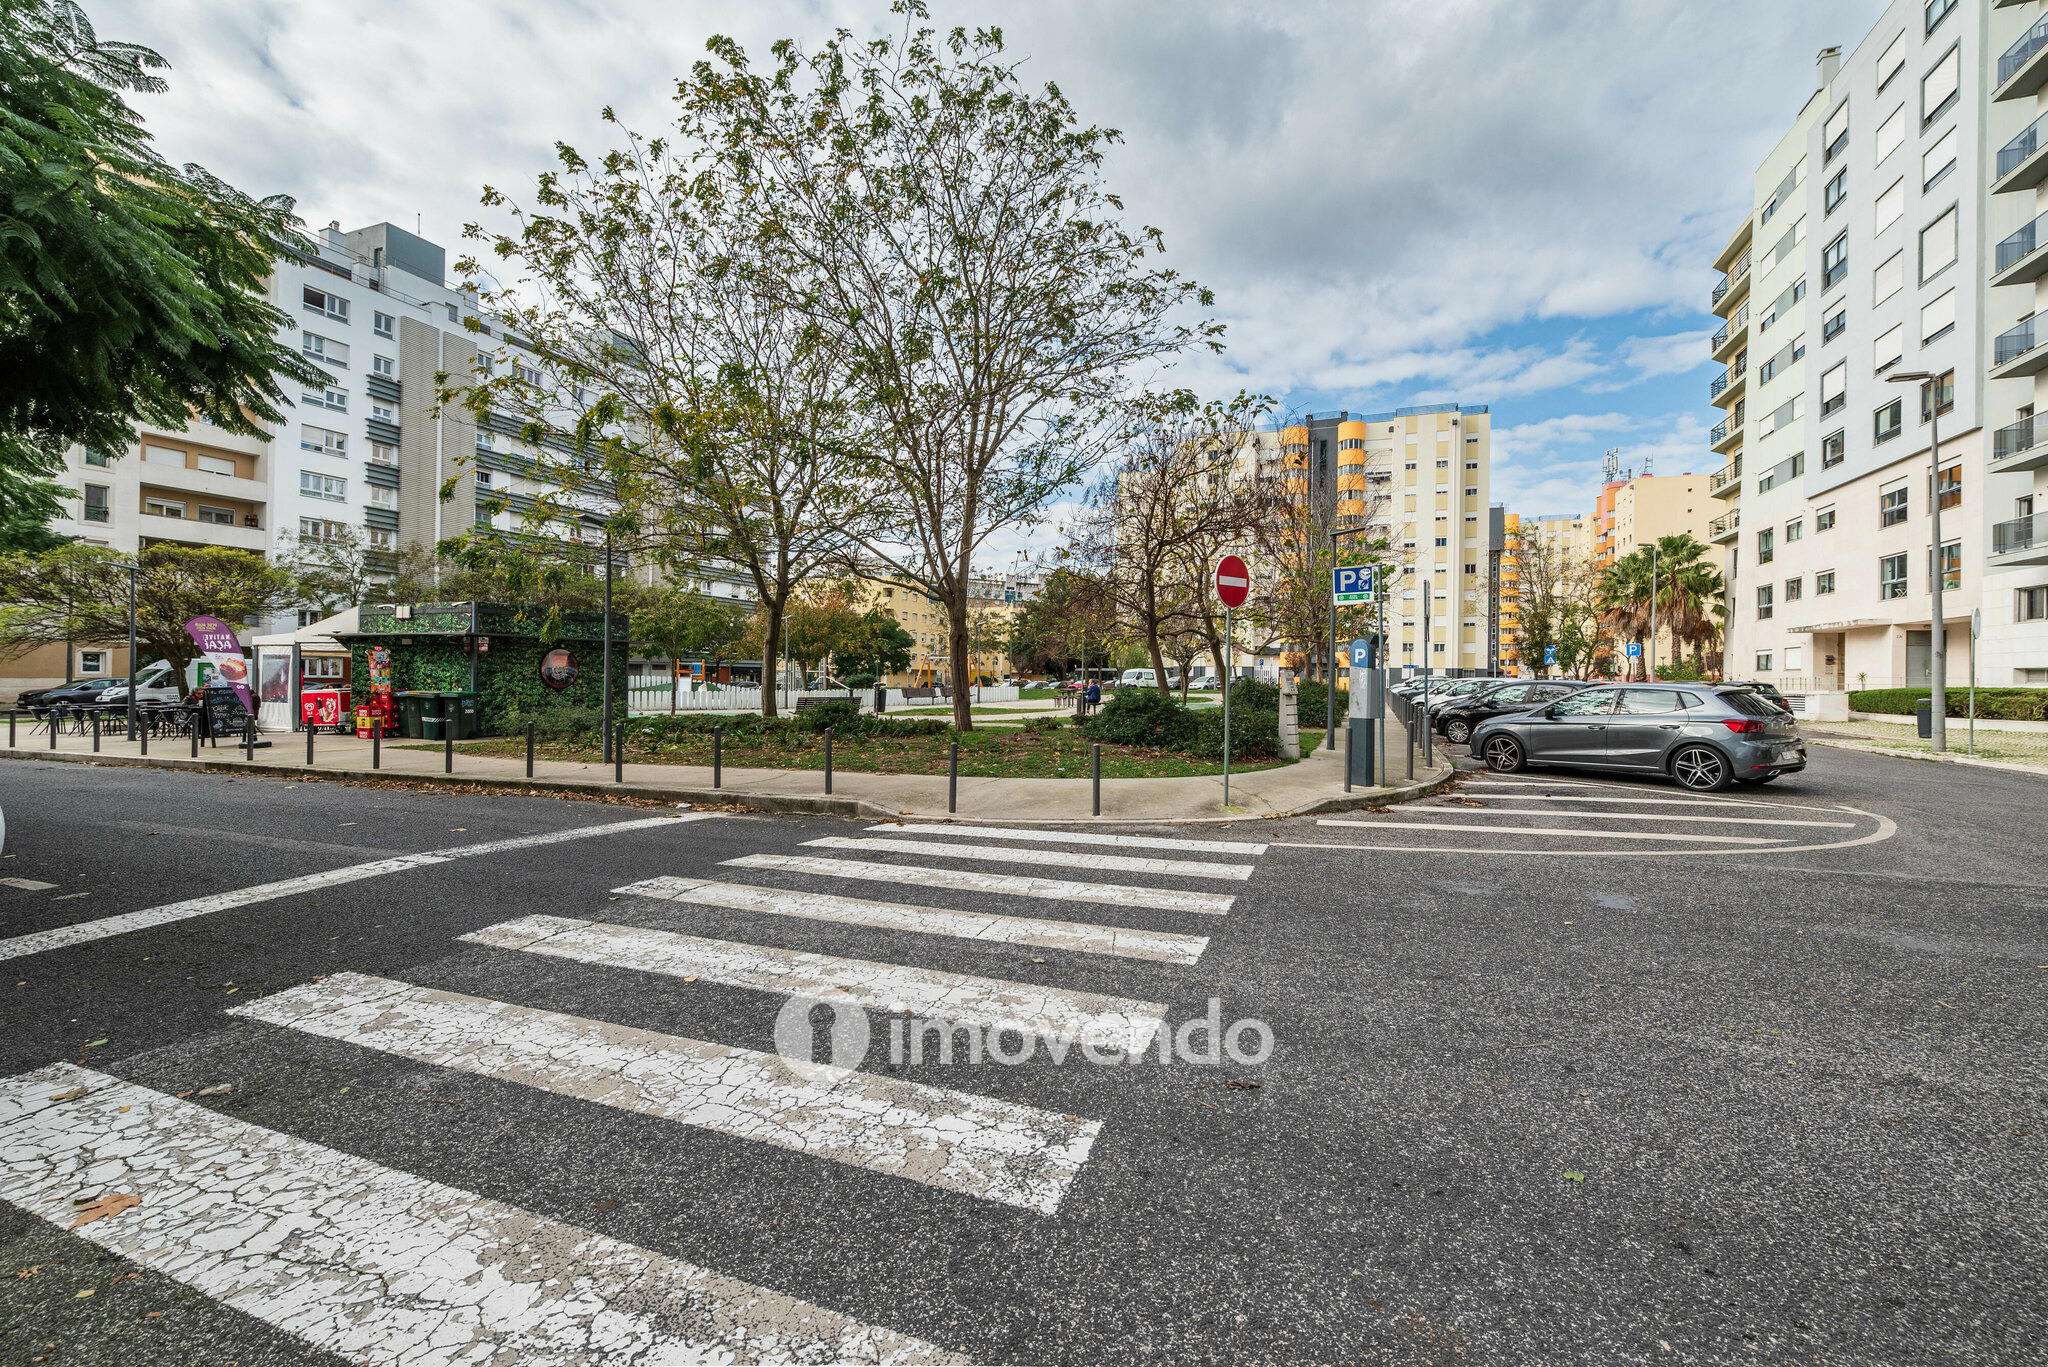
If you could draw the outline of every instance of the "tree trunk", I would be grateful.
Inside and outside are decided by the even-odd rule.
[[[778,717],[775,694],[779,648],[783,622],[783,602],[779,597],[764,602],[766,617],[762,653],[762,715],[767,718]]]
[[[971,680],[973,663],[968,653],[969,638],[965,596],[967,581],[962,577],[956,588],[956,597],[948,602],[949,643],[952,656],[953,709],[955,729],[965,732],[972,729],[972,691]]]
[[[679,658],[671,656],[671,712],[673,716],[678,709],[680,685]]]

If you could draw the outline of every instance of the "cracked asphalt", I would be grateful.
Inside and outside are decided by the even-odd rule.
[[[564,1359],[492,1334],[549,1333],[546,1280],[579,1275],[654,1333],[688,1330],[717,1281],[778,1296],[769,1325],[847,1325],[835,1351],[886,1357],[900,1341],[961,1361],[1027,1363],[2038,1362],[2046,1358],[2048,904],[2039,870],[2048,782],[2022,775],[1816,748],[1809,772],[1769,788],[1771,801],[1856,809],[1896,833],[1842,849],[1662,848],[1592,859],[1532,846],[1452,854],[1304,819],[1158,829],[1165,839],[1269,842],[1242,881],[873,852],[879,862],[1232,896],[1227,914],[1054,898],[981,887],[843,880],[729,859],[849,853],[804,842],[864,836],[866,822],[731,814],[455,859],[224,909],[0,962],[0,1076],[112,1168],[52,1162],[0,1105],[0,1363],[311,1363],[498,1360],[653,1361],[642,1340],[588,1336]],[[638,1075],[603,1051],[667,1039],[772,1054],[782,997],[757,981],[804,956],[1162,1006],[1167,1035],[1206,1015],[1266,1022],[1276,1043],[1264,1062],[891,1062],[878,1042],[859,1067],[885,1105],[914,1083],[1048,1117],[1066,1145],[1082,1120],[1100,1129],[1037,1207],[803,1142],[806,1111],[776,1112],[786,1143],[614,1084]],[[362,863],[660,815],[656,808],[7,760],[0,768],[8,837],[0,885],[0,940]],[[471,1326],[380,1338],[404,1281],[372,1278],[350,1341],[320,1292],[297,1320],[284,1306],[327,1232],[283,1188],[343,1178],[428,1194],[352,1224],[366,1241],[481,1203],[514,1293]],[[559,1089],[504,1038],[402,1054],[364,1030],[323,1034],[232,1011],[298,989],[309,1011],[351,974],[612,1028]],[[1208,942],[1176,960],[619,894],[652,878],[705,879],[938,908],[976,918],[1048,918]],[[753,946],[746,979],[541,955],[460,937],[538,915]],[[223,1234],[207,1203],[145,1202],[69,1232],[70,1211],[118,1181],[119,1135],[157,1146],[202,1191],[220,1145],[279,1145],[225,1200],[250,1202],[248,1232]],[[43,1102],[21,1076],[57,1063],[103,1076],[78,1103]],[[194,1269],[216,1242],[248,1276]],[[1040,841],[1072,855],[1152,853]],[[290,1207],[305,1232],[262,1237]]]

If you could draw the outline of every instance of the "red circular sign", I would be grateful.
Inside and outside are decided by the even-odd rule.
[[[1218,565],[1216,572],[1216,587],[1217,595],[1224,605],[1236,609],[1244,603],[1248,595],[1251,580],[1249,568],[1241,558],[1234,554],[1223,558]]]
[[[564,648],[556,648],[546,653],[539,662],[539,674],[546,687],[559,691],[567,688],[575,682],[579,674],[578,662],[572,652]]]

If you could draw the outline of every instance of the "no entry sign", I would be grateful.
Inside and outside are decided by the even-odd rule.
[[[1227,607],[1236,608],[1242,605],[1247,598],[1250,585],[1250,570],[1239,556],[1231,555],[1221,559],[1216,571],[1216,589],[1219,600]]]

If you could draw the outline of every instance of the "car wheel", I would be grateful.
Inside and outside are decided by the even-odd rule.
[[[1719,791],[1728,787],[1733,780],[1729,763],[1717,752],[1704,746],[1689,746],[1679,751],[1671,760],[1671,774],[1682,786],[1695,791]]]
[[[1488,739],[1483,748],[1484,761],[1489,768],[1497,772],[1509,773],[1521,771],[1526,765],[1525,753],[1519,742],[1510,736],[1497,735]]]
[[[1469,724],[1462,720],[1454,720],[1447,724],[1445,731],[1447,739],[1454,743],[1463,744],[1470,740],[1471,728]]]

